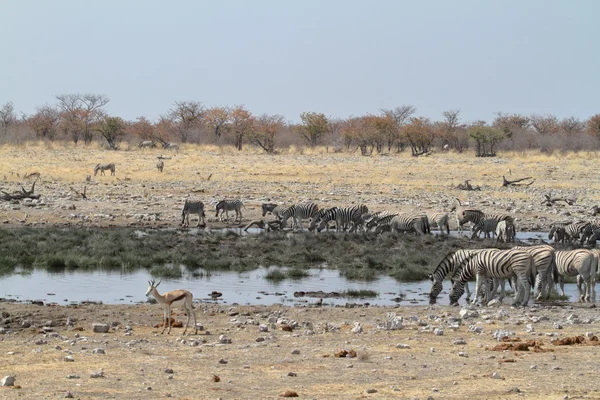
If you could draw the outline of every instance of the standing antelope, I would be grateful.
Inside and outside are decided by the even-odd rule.
[[[161,334],[163,334],[168,324],[169,329],[167,334],[170,334],[171,328],[171,307],[179,307],[185,310],[188,317],[183,335],[186,333],[192,314],[194,318],[195,335],[197,332],[197,328],[196,315],[193,306],[193,295],[189,291],[180,289],[168,292],[161,295],[156,289],[162,281],[161,279],[156,285],[154,280],[149,281],[149,286],[146,292],[146,296],[151,295],[158,301],[158,303],[164,304],[164,322]]]

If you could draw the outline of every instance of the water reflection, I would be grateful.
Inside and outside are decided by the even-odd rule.
[[[368,282],[349,281],[339,276],[338,271],[326,269],[311,269],[309,277],[298,280],[270,281],[264,278],[269,270],[264,267],[250,272],[213,272],[209,275],[170,280],[164,280],[160,287],[161,292],[177,289],[186,289],[192,292],[197,300],[212,301],[210,294],[214,290],[223,293],[219,303],[259,304],[266,305],[281,303],[290,305],[306,302],[316,302],[317,298],[295,298],[294,291],[303,291],[344,292],[350,290],[372,290],[379,294],[377,298],[362,299],[348,298],[326,298],[323,303],[342,305],[348,302],[382,305],[428,305],[429,281],[410,283],[400,283],[389,277],[383,276],[374,281]],[[145,293],[148,280],[153,279],[146,270],[122,273],[108,271],[51,273],[41,270],[34,270],[30,275],[16,275],[0,278],[0,297],[11,298],[24,301],[39,300],[61,304],[85,301],[100,301],[106,304],[126,304],[146,301]],[[449,282],[445,282],[444,290],[438,299],[439,304],[448,304]],[[576,289],[574,284],[567,284],[565,288],[571,299],[576,299]],[[403,300],[397,303],[397,298],[403,295]]]

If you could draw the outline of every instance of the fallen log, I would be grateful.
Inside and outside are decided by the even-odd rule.
[[[503,176],[503,182],[502,187],[511,185],[516,186],[529,186],[533,184],[535,180],[531,177],[527,177],[514,180],[511,181],[506,179],[504,175]],[[518,183],[523,181],[531,179],[531,182],[527,183]]]
[[[39,194],[33,194],[35,185],[36,182],[33,182],[31,190],[27,191],[22,186],[21,191],[17,191],[12,193],[8,193],[2,190],[2,194],[0,197],[1,200],[9,201],[14,200],[19,200],[27,198],[34,199],[39,199],[41,195]]]
[[[575,199],[552,197],[551,194],[544,195],[545,199],[541,202],[541,204],[545,204],[547,206],[551,206],[555,203],[562,201],[563,201],[569,205],[573,205],[576,201]]]

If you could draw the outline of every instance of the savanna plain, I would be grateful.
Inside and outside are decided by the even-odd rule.
[[[0,377],[16,376],[15,386],[0,387],[0,399],[53,399],[69,397],[84,399],[272,399],[290,397],[309,399],[408,399],[523,398],[538,399],[600,398],[597,336],[600,331],[600,321],[595,305],[570,302],[532,303],[528,308],[423,306],[376,306],[336,307],[310,302],[294,306],[197,303],[196,312],[201,331],[182,336],[183,328],[173,328],[170,335],[160,333],[161,306],[157,304],[113,305],[96,304],[40,305],[6,301],[0,302]],[[472,154],[436,153],[422,158],[403,153],[365,157],[355,153],[328,153],[323,149],[293,149],[276,155],[214,147],[185,145],[177,152],[122,146],[120,151],[47,143],[0,147],[1,191],[9,193],[33,188],[40,200],[0,203],[0,217],[4,237],[40,235],[40,231],[59,238],[75,233],[114,236],[123,233],[167,231],[169,248],[175,235],[185,244],[190,236],[196,238],[200,253],[207,249],[218,255],[219,244],[209,239],[216,228],[238,228],[261,218],[260,205],[265,202],[289,204],[312,200],[323,207],[364,203],[373,211],[450,210],[458,199],[487,211],[513,213],[519,230],[544,231],[556,220],[590,219],[592,207],[600,202],[600,187],[593,167],[599,153],[542,154],[535,152],[501,154],[493,158],[475,158]],[[404,267],[431,272],[440,253],[473,241],[435,236],[421,240],[390,234],[383,240],[341,232],[334,241],[328,233],[329,247],[343,247],[361,268],[378,265],[369,254],[369,242],[388,250],[402,255],[392,260],[400,264],[411,245],[426,255]],[[68,251],[57,246],[53,261],[35,252],[3,246],[2,268],[9,268],[7,258],[34,268],[44,265],[64,268],[77,267],[78,260],[70,252],[63,264],[56,260]],[[180,229],[182,203],[190,195],[207,204],[207,230]],[[246,207],[242,223],[216,221],[214,203],[223,198],[242,199]],[[319,243],[319,234],[267,232],[261,247],[294,248],[281,243]],[[270,262],[256,255],[237,264],[246,255],[233,251],[228,265],[252,267],[254,263]],[[328,261],[330,255],[313,245],[303,263]],[[116,175],[93,175],[95,164],[115,162]],[[502,175],[511,180],[530,177],[535,181],[529,186],[502,186]],[[544,204],[544,194],[577,200],[572,204]],[[466,180],[482,190],[464,191],[455,187]],[[94,322],[111,326],[107,334],[92,331]],[[167,157],[163,173],[156,172],[157,156]],[[243,242],[253,235],[234,234],[228,240]],[[185,323],[186,315],[175,309],[174,319]],[[331,263],[352,262],[341,257]],[[481,248],[493,242],[476,241]],[[142,255],[131,262],[144,264]],[[140,291],[144,291],[148,282],[140,282]]]

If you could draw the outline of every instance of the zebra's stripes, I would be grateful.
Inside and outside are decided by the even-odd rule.
[[[273,204],[274,203],[265,203],[261,205],[262,211],[262,217],[266,216],[267,213],[271,213],[275,218],[275,219],[280,220],[283,213],[289,206]]]
[[[429,229],[429,225],[424,214],[413,214],[401,213],[391,218],[388,224],[379,224],[375,232],[379,234],[389,229],[391,232],[404,233],[411,232],[417,235],[422,235],[428,232]]]
[[[455,305],[464,292],[464,285],[474,276],[476,276],[476,287],[474,297],[474,302],[478,297],[479,291],[484,289],[484,302],[487,303],[491,298],[491,292],[488,283],[489,278],[502,279],[509,279],[515,274],[517,278],[517,283],[516,292],[513,305],[521,304],[526,306],[529,299],[531,286],[535,280],[532,258],[528,251],[521,250],[503,250],[489,249],[477,253],[463,265],[457,279],[454,280],[452,290],[450,294],[450,303]]]
[[[222,200],[217,203],[216,208],[216,217],[219,217],[220,212],[220,216],[219,220],[223,222],[223,213],[226,217],[226,221],[230,220],[228,215],[229,211],[235,211],[236,217],[235,215],[234,222],[235,222],[239,219],[240,223],[243,217],[241,209],[244,205],[242,201],[237,199],[235,200]]]
[[[105,175],[104,171],[109,170],[111,171],[111,175],[115,176],[115,164],[113,163],[107,163],[105,164],[97,164],[94,169],[94,176],[96,176],[99,170],[101,174],[101,175]]]
[[[293,205],[288,208],[282,212],[281,217],[282,224],[281,225],[282,229],[286,227],[287,221],[290,217],[293,219],[293,228],[300,226],[301,230],[303,228],[302,224],[302,220],[309,220],[314,217],[317,212],[318,212],[319,208],[316,203],[300,203],[302,204]]]
[[[389,225],[391,221],[395,216],[399,215],[399,213],[390,212],[384,211],[372,216],[371,220],[367,222],[366,228],[369,230],[377,229],[377,227],[384,225]]]
[[[194,214],[198,214],[198,222],[197,226],[200,226],[205,224],[204,202],[197,200],[186,200],[182,210],[182,223],[181,221],[182,226],[189,226],[189,215],[190,213]]]
[[[482,219],[484,218],[484,212],[476,208],[471,207],[463,206],[459,199],[457,199],[457,204],[451,210],[455,212],[455,216],[458,227],[458,232],[463,232],[463,225],[470,222],[474,224],[478,223]]]
[[[564,294],[564,276],[573,276],[580,275],[583,286],[583,290],[578,284],[579,297],[578,302],[587,302],[591,300],[592,284],[595,284],[596,266],[596,262],[595,257],[591,251],[584,249],[578,249],[576,250],[561,250],[555,251],[556,268],[553,271],[558,274],[558,280],[563,296]]]
[[[550,295],[550,288],[548,284],[548,274],[552,275],[555,262],[555,251],[553,247],[548,245],[536,245],[534,246],[518,246],[513,249],[524,250],[530,253],[532,257],[533,265],[534,269],[537,273],[535,280],[534,294],[535,300],[547,300]]]
[[[443,212],[429,211],[431,212],[427,212],[428,221],[432,227],[437,227],[443,234],[445,229],[447,234],[450,234],[449,220],[449,216],[447,213]]]
[[[363,223],[362,215],[368,213],[368,208],[365,204],[356,206],[339,208],[339,207],[330,208],[320,217],[320,221],[316,229],[319,233],[327,226],[330,221],[335,221],[336,225],[336,232],[350,228],[350,232],[356,231],[359,225]]]
[[[501,241],[506,243],[510,242],[514,242],[516,234],[514,224],[510,223],[507,221],[501,221],[497,223],[496,232],[496,240]]]
[[[447,254],[440,262],[429,277],[432,283],[429,295],[430,304],[436,304],[437,297],[443,288],[443,280],[450,276],[452,276],[457,272],[458,268],[475,254],[482,250],[457,250]],[[467,294],[467,298],[470,298],[470,293],[467,282],[465,285],[465,290]]]
[[[490,238],[491,234],[496,234],[496,230],[498,225],[498,220],[491,218],[486,218],[481,220],[473,227],[473,231],[471,239],[479,238],[480,233],[484,233],[484,238]]]

